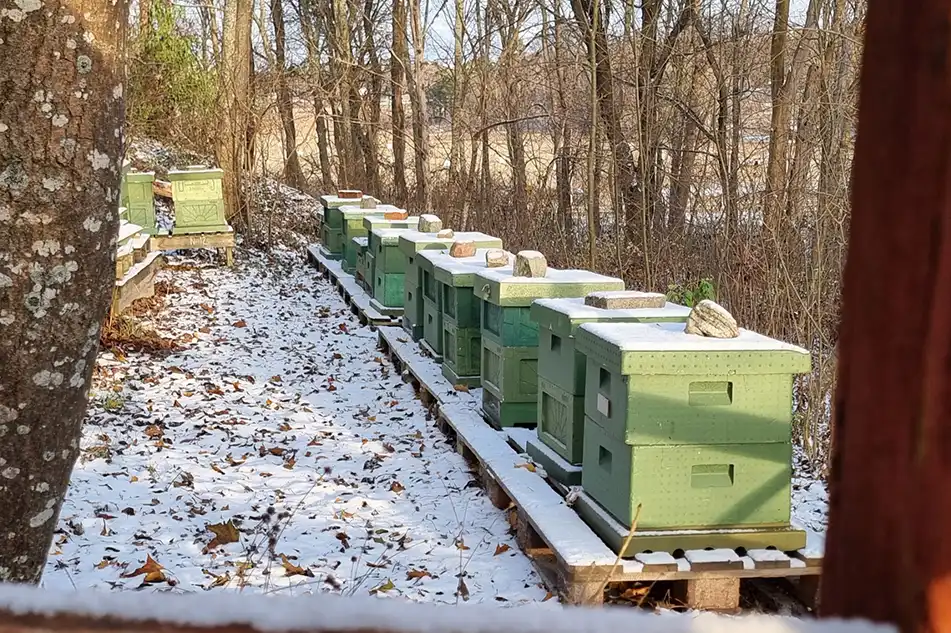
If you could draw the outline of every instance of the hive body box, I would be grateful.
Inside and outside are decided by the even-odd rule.
[[[372,296],[373,285],[375,277],[375,270],[376,258],[379,247],[379,244],[373,234],[373,230],[379,228],[400,229],[415,230],[418,224],[419,220],[418,216],[407,217],[405,220],[391,220],[381,216],[366,216],[363,220],[363,226],[367,233],[368,241],[366,253],[366,278],[368,287]]]
[[[683,530],[737,530],[731,540],[720,533],[709,546],[799,548],[805,545],[805,534],[789,528],[790,510],[792,388],[794,375],[809,371],[811,359],[805,350],[743,329],[736,339],[721,339],[685,334],[681,323],[587,323],[576,330],[576,347],[586,358],[582,487],[594,500],[624,526],[631,526],[638,502],[642,504],[637,533],[628,552],[637,552],[640,531],[669,531],[673,548]],[[705,547],[693,540],[689,547]]]
[[[449,249],[455,241],[473,242],[477,248],[502,248],[501,239],[477,232],[456,232],[452,238],[438,238],[436,234],[411,231],[400,235],[399,246],[406,259],[406,275],[404,281],[405,292],[404,299],[403,327],[414,340],[419,341],[423,335],[424,310],[423,291],[425,281],[419,263],[419,252],[427,250]]]
[[[480,386],[481,336],[479,327],[480,313],[480,304],[473,294],[472,288],[476,274],[479,270],[487,268],[485,258],[490,249],[477,249],[474,256],[459,258],[452,257],[446,250],[421,252],[424,274],[431,269],[438,305],[430,298],[430,294],[424,291],[424,340],[431,345],[433,341],[438,342],[443,358],[442,373],[453,385]],[[435,313],[435,324],[429,319]]]
[[[483,410],[489,420],[500,427],[517,426],[535,426],[537,422],[538,378],[537,366],[539,337],[538,325],[530,318],[530,307],[535,298],[582,297],[588,293],[605,290],[623,290],[625,284],[622,280],[586,271],[548,269],[546,278],[514,277],[512,269],[486,269],[478,273],[474,283],[474,294],[481,302],[481,382],[483,389]]]
[[[175,208],[173,234],[215,233],[226,232],[230,230],[225,219],[222,186],[223,169],[190,168],[185,170],[174,170],[169,172],[169,180],[172,186],[172,192]]]
[[[129,221],[141,226],[144,233],[154,235],[157,229],[155,213],[153,187],[155,176],[154,172],[127,172],[124,176],[122,182],[122,200],[120,204],[127,209],[127,216]]]
[[[399,247],[399,237],[402,233],[413,232],[412,229],[384,228],[375,228],[371,231],[368,243],[368,249],[372,249],[374,259],[373,298],[371,305],[380,313],[392,316],[401,315],[403,311],[406,259]]]
[[[320,199],[324,212],[321,230],[321,240],[328,255],[332,259],[339,259],[344,255],[343,220],[339,209],[344,206],[355,206],[359,207],[363,204],[371,202],[375,204],[379,202],[371,196],[366,196],[347,198],[343,198],[336,195],[322,195]]]
[[[581,465],[584,424],[584,401],[585,357],[576,350],[574,335],[582,323],[598,322],[620,323],[629,322],[685,322],[690,312],[688,307],[668,302],[664,307],[635,309],[603,309],[585,305],[585,298],[538,299],[531,305],[530,316],[539,328],[539,345],[538,438],[570,465]],[[580,473],[574,472],[569,478],[568,473],[547,461],[546,454],[530,444],[528,450],[537,463],[541,463],[549,474],[569,485],[580,485]]]
[[[366,266],[366,258],[368,243],[368,237],[354,237],[352,240],[352,248],[356,254],[355,257],[356,262],[354,274],[357,283],[362,287],[366,288],[366,277],[367,273]]]
[[[395,212],[403,213],[402,209],[392,205],[379,205],[371,209],[365,209],[358,206],[345,206],[339,208],[342,224],[342,237],[344,244],[344,253],[341,262],[342,269],[346,272],[354,272],[356,265],[356,252],[353,247],[353,238],[367,236],[367,230],[363,221],[368,217],[383,217],[386,213]]]

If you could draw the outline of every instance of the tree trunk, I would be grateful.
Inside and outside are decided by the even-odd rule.
[[[428,212],[430,205],[428,112],[426,96],[421,76],[425,49],[425,37],[423,29],[420,0],[409,0],[409,15],[414,53],[411,67],[412,71],[407,73],[409,79],[410,93],[413,110],[413,136],[415,148],[414,156],[416,183],[416,209],[422,213]]]
[[[464,107],[464,97],[463,92],[465,88],[464,73],[463,41],[464,35],[464,0],[455,0],[454,45],[453,84],[453,95],[451,121],[450,168],[449,179],[450,187],[460,188],[460,176],[464,172],[462,162],[462,114]]]
[[[392,43],[390,67],[391,93],[391,115],[394,181],[397,205],[407,205],[408,197],[405,172],[405,136],[406,132],[405,113],[403,102],[404,80],[408,63],[408,46],[406,28],[406,0],[392,0]]]
[[[277,104],[283,128],[283,139],[285,160],[284,173],[284,178],[287,183],[296,188],[301,189],[305,187],[305,178],[301,167],[297,149],[296,126],[294,117],[293,102],[287,82],[285,31],[285,24],[282,0],[271,0],[271,15],[274,31],[274,46],[277,75]]]
[[[147,33],[150,29],[151,13],[151,0],[138,0],[138,4],[139,16],[138,14],[139,34],[140,37]]]
[[[321,67],[317,28],[315,22],[319,20],[319,12],[315,10],[310,0],[301,0],[297,6],[298,13],[307,51],[307,66],[312,76],[312,97],[315,121],[315,130],[317,137],[318,153],[321,176],[321,184],[324,191],[330,191],[334,189],[332,169],[330,154],[330,144],[325,112],[325,103],[324,96],[327,92],[324,87],[324,77]]]
[[[221,129],[218,141],[217,156],[220,167],[224,170],[223,189],[227,218],[234,218],[241,210],[241,173],[246,153],[250,88],[250,38],[253,4],[253,0],[228,0],[225,5],[222,50],[222,63],[220,69],[220,92],[219,96]]]
[[[951,633],[951,463],[951,328],[951,222],[951,191],[948,187],[948,166],[951,161],[951,121],[946,110],[951,97],[951,70],[945,60],[951,56],[951,1],[929,0],[921,2],[870,3],[866,22],[857,143],[855,152],[849,252],[845,268],[843,317],[839,333],[839,368],[834,410],[835,442],[831,481],[830,527],[823,569],[822,614],[827,617],[857,617],[896,624],[903,633]],[[888,587],[888,599],[869,599],[869,587]]]
[[[335,146],[339,160],[338,179],[339,184],[345,187],[353,187],[353,148],[352,117],[350,96],[351,90],[351,73],[352,58],[350,44],[349,13],[346,0],[332,0],[332,12],[324,25],[332,29],[333,54],[331,59],[332,81],[336,88],[334,130]]]
[[[366,125],[364,155],[367,189],[380,196],[379,155],[379,131],[382,114],[380,104],[383,94],[383,72],[375,42],[373,17],[376,13],[375,9],[377,0],[365,0],[363,8],[363,24],[369,71],[367,101],[368,119]]]
[[[124,126],[123,93],[127,4],[87,0],[46,0],[36,3],[20,3],[20,19],[0,19],[4,63],[0,65],[0,248],[0,345],[0,505],[0,581],[36,583],[40,579],[75,460],[102,323],[111,299]]]

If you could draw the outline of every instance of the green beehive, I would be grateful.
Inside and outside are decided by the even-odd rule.
[[[514,276],[514,269],[485,269],[479,272],[474,282],[474,293],[482,304],[481,325],[482,348],[481,371],[481,382],[483,390],[483,409],[489,420],[498,426],[535,426],[537,422],[538,380],[537,370],[539,335],[538,325],[530,317],[530,306],[534,300],[543,298],[578,297],[593,292],[609,290],[624,290],[623,280],[581,270],[560,270],[548,268],[544,277]]]
[[[353,244],[352,249],[356,254],[355,257],[356,261],[355,268],[355,279],[360,286],[365,287],[366,271],[366,256],[368,241],[368,237],[356,237],[351,240]]]
[[[487,268],[486,255],[494,249],[476,249],[474,256],[454,257],[448,249],[421,251],[419,263],[423,277],[422,293],[424,306],[423,338],[421,342],[433,356],[440,355],[443,363],[443,375],[455,385],[479,386],[479,371],[481,352],[481,335],[479,329],[479,303],[472,293],[472,287],[476,271]],[[507,256],[507,262],[510,268],[515,256],[499,250]]]
[[[367,268],[368,280],[373,280],[375,277],[375,262],[378,245],[375,241],[372,231],[377,228],[406,229],[416,230],[419,220],[419,216],[410,216],[400,220],[394,219],[388,219],[382,216],[368,216],[364,218],[363,223],[369,239],[367,251]],[[372,282],[369,284],[372,292]]]
[[[323,208],[323,220],[321,226],[321,240],[328,257],[332,259],[339,259],[343,257],[345,248],[343,229],[343,219],[340,209],[345,206],[374,207],[380,202],[371,196],[365,195],[361,192],[356,190],[339,190],[336,195],[329,194],[319,197]]]
[[[638,503],[642,505],[637,531],[669,531],[673,542],[687,542],[675,531],[743,529],[727,539],[732,547],[774,546],[785,551],[805,546],[804,533],[789,529],[790,509],[792,389],[794,376],[810,370],[810,357],[805,350],[743,329],[737,338],[723,339],[686,334],[682,323],[588,323],[580,326],[575,333],[577,350],[586,357],[585,416],[582,479],[583,490],[621,524],[630,527]],[[705,548],[702,535],[689,543],[691,548]],[[723,547],[724,534],[719,534],[710,546]],[[639,551],[636,534],[631,551]]]
[[[357,206],[345,206],[338,208],[342,221],[342,227],[341,232],[344,243],[344,254],[340,264],[345,272],[353,272],[356,266],[356,252],[352,247],[354,237],[363,237],[368,234],[363,221],[368,217],[383,217],[388,213],[400,215],[406,215],[404,211],[392,205],[377,205],[372,208],[364,208]]]
[[[157,230],[154,202],[153,185],[155,177],[154,172],[133,172],[129,171],[123,176],[121,188],[122,192],[122,200],[120,204],[127,209],[128,220],[142,227],[143,232],[153,236]]]
[[[599,293],[585,298],[538,299],[531,305],[530,317],[539,327],[539,345],[538,438],[570,465],[581,465],[584,422],[584,399],[585,357],[576,350],[574,335],[580,324],[592,322],[685,322],[691,310],[687,307],[667,302],[663,296],[630,291]],[[540,451],[531,442],[528,447],[529,454],[558,480],[560,474],[569,475],[563,469],[549,462],[546,451]],[[572,485],[580,484],[580,472],[575,472],[564,483]],[[626,309],[612,307],[615,302],[619,305],[627,304],[652,306]]]
[[[174,170],[169,172],[169,180],[171,184],[174,206],[175,221],[172,234],[217,233],[230,231],[225,218],[224,204],[222,188],[223,169],[207,169],[203,167],[190,167],[185,170]]]
[[[473,242],[476,248],[502,248],[501,239],[477,232],[454,232],[451,237],[440,237],[435,233],[427,233],[412,231],[400,235],[399,246],[406,259],[406,276],[404,282],[405,291],[404,298],[403,329],[417,341],[421,339],[423,334],[424,310],[423,296],[424,284],[423,274],[419,264],[419,253],[426,250],[448,249],[455,242]]]
[[[399,247],[399,235],[413,230],[405,228],[374,228],[369,235],[368,247],[373,257],[373,281],[371,306],[380,313],[390,316],[400,316],[403,311],[406,259]]]

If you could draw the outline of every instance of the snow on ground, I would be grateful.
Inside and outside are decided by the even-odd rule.
[[[166,356],[101,354],[81,448],[43,582],[46,587],[199,591],[242,590],[290,595],[330,591],[348,595],[400,596],[415,601],[513,604],[545,600],[547,594],[530,563],[516,545],[505,514],[495,509],[397,372],[376,348],[377,334],[359,325],[333,289],[298,258],[274,259],[244,253],[235,270],[201,265],[165,269],[159,278],[181,289],[166,296],[167,306],[149,317],[158,330],[185,343],[185,350]]]

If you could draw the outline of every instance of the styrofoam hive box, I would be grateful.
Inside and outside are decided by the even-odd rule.
[[[575,333],[577,349],[586,357],[585,416],[582,481],[583,489],[622,525],[630,525],[638,503],[643,504],[637,530],[664,530],[754,528],[788,530],[790,517],[792,391],[794,375],[810,371],[810,356],[805,350],[746,330],[731,340],[685,334],[683,323],[585,323]],[[786,531],[775,545],[792,546],[805,536],[795,531]]]
[[[539,327],[539,406],[538,431],[539,439],[569,463],[575,465],[581,465],[584,421],[584,402],[585,358],[576,350],[574,334],[581,324],[595,322],[684,322],[691,311],[688,307],[668,302],[663,308],[617,309],[603,309],[585,305],[585,297],[571,298],[541,299],[534,301],[530,310],[530,317]]]

